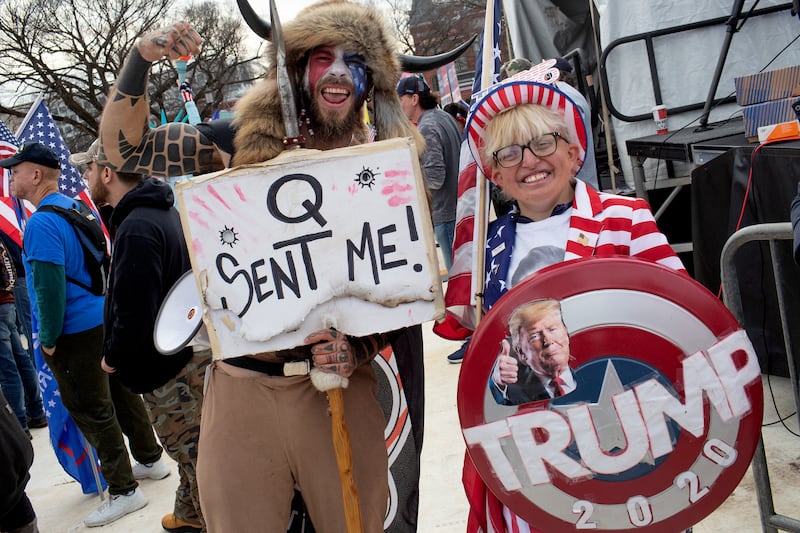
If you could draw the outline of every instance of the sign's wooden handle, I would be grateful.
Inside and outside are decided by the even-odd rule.
[[[345,418],[342,388],[335,388],[327,391],[329,404],[331,410],[332,434],[334,447],[341,483],[347,529],[347,533],[363,533],[363,526],[360,512],[358,492],[353,474],[352,449],[350,437]]]

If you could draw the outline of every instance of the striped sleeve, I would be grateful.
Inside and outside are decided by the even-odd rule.
[[[660,232],[647,202],[639,197],[633,200],[630,234],[630,255],[654,262],[678,271],[685,271],[683,264],[677,256],[664,235]]]

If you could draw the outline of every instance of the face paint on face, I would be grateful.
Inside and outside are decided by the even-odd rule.
[[[345,56],[343,48],[332,46],[321,46],[310,52],[303,80],[304,89],[310,103],[309,111],[314,131],[325,137],[334,137],[351,135],[360,120],[359,107],[362,101],[357,96],[356,81],[362,88],[362,95],[366,90],[366,68],[361,58],[357,55]],[[350,64],[355,68],[355,79]]]
[[[350,70],[355,90],[355,98],[357,102],[360,101],[365,94],[367,89],[367,78],[366,65],[363,56],[356,54],[344,54],[344,61]]]
[[[336,84],[352,87],[353,81],[350,70],[345,62],[343,50],[339,47],[329,46],[321,46],[316,48],[310,53],[304,79],[304,84],[305,88],[312,97],[317,93],[322,85],[327,84]]]

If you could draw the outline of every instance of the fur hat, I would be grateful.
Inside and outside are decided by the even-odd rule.
[[[286,50],[286,64],[299,102],[302,89],[302,79],[309,52],[320,46],[343,46],[350,52],[362,55],[366,63],[375,114],[374,124],[378,140],[399,137],[414,137],[420,153],[425,144],[416,128],[408,120],[402,110],[396,90],[400,75],[400,66],[396,57],[395,44],[381,14],[374,8],[345,0],[325,0],[305,8],[292,20],[283,25]],[[235,141],[236,153],[233,163],[238,164],[263,162],[274,157],[284,149],[283,140],[285,133],[276,78],[275,47],[269,47],[271,62],[266,78],[248,90],[236,107],[234,123],[237,128]],[[356,141],[367,142],[366,125],[354,133]]]

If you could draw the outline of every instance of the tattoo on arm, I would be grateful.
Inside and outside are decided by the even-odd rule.
[[[180,123],[169,123],[154,129],[149,128],[150,109],[147,94],[147,82],[150,63],[143,58],[135,46],[124,64],[118,83],[112,90],[105,107],[100,126],[100,135],[105,158],[112,167],[119,171],[139,173],[164,177],[171,177],[189,174],[201,174],[219,169],[215,145],[190,124]],[[162,36],[152,39],[166,39]]]
[[[384,333],[380,333],[362,337],[357,337],[347,336],[357,367],[369,362],[384,348],[389,344],[388,334]]]
[[[151,63],[144,60],[135,46],[131,51],[121,70],[117,86],[117,90],[125,94],[140,97],[146,94],[149,71]]]

